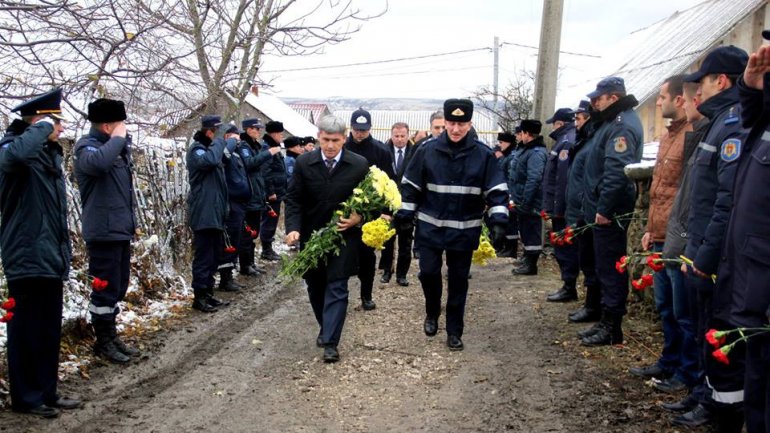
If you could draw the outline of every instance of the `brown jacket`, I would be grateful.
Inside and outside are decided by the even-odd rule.
[[[650,189],[650,202],[647,231],[651,233],[653,242],[664,242],[666,235],[666,227],[674,200],[679,186],[684,160],[684,143],[685,133],[692,130],[692,125],[685,119],[672,121],[665,134],[661,137]]]

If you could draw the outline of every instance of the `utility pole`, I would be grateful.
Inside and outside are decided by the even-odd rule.
[[[494,63],[493,70],[493,93],[494,109],[497,110],[498,94],[499,72],[499,37],[495,35],[494,39],[493,50]]]
[[[551,116],[555,109],[556,86],[557,82],[563,7],[563,0],[544,0],[537,67],[535,82],[534,102],[533,106],[534,118],[544,120]]]

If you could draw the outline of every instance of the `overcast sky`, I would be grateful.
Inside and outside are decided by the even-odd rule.
[[[389,0],[386,14],[363,24],[361,30],[343,43],[327,47],[322,55],[285,58],[265,57],[260,75],[262,79],[272,79],[273,88],[268,91],[282,97],[298,97],[312,99],[339,97],[365,98],[392,97],[443,99],[468,96],[480,86],[491,85],[493,78],[493,57],[491,49],[495,35],[505,44],[500,51],[500,87],[504,86],[518,71],[536,69],[536,50],[507,44],[538,46],[542,5],[542,0]],[[585,81],[585,77],[597,76],[601,63],[611,56],[610,47],[629,33],[697,4],[703,0],[656,0],[634,1],[604,0],[565,0],[560,50],[602,57],[602,59],[566,54],[560,56],[559,90],[564,92]],[[269,71],[385,60],[475,49],[481,50],[417,60],[334,69],[270,73]],[[373,13],[384,8],[385,0],[358,1],[359,8]]]

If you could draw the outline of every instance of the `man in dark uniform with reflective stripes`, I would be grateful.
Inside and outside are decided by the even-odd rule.
[[[420,278],[426,303],[425,333],[429,336],[436,335],[441,308],[442,286],[442,254],[446,252],[448,275],[448,289],[446,311],[447,344],[450,350],[463,350],[464,313],[468,287],[468,278],[473,252],[479,245],[483,214],[486,208],[494,240],[499,241],[505,234],[508,213],[507,204],[507,185],[492,150],[483,143],[468,136],[472,125],[473,103],[466,99],[448,99],[444,104],[446,130],[436,139],[427,141],[418,147],[402,180],[402,206],[396,215],[397,224],[403,229],[410,228],[416,215],[418,227],[416,236],[420,251]]]

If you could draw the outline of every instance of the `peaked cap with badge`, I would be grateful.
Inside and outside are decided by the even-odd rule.
[[[371,118],[371,114],[367,111],[362,108],[360,108],[353,112],[351,116],[351,124],[350,122],[351,129],[358,130],[370,130],[372,125]]]
[[[62,88],[57,88],[33,98],[18,105],[11,110],[13,112],[18,112],[20,116],[25,117],[25,116],[46,115],[61,121],[64,118],[61,116],[62,110],[61,111]]]

